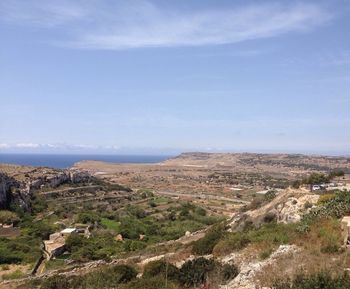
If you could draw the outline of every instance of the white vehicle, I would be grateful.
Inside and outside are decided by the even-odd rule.
[[[313,185],[312,188],[313,191],[316,191],[321,189],[322,188],[318,185]]]

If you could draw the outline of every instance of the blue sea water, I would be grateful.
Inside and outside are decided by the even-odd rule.
[[[156,155],[91,155],[51,154],[0,154],[0,163],[13,164],[33,166],[37,167],[40,166],[56,168],[66,168],[70,167],[75,163],[84,160],[93,160],[109,162],[116,163],[156,163],[167,159],[172,156]]]

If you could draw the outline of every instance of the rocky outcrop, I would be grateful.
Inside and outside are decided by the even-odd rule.
[[[4,173],[0,173],[0,209],[9,209],[11,204],[13,204],[27,210],[30,208],[30,200],[33,192],[44,187],[51,188],[55,188],[66,183],[79,183],[88,180],[90,176],[85,172],[76,170],[55,170],[44,168],[38,168],[29,172],[21,174],[15,173],[11,175]]]
[[[287,189],[287,190],[281,192],[270,202],[255,210],[251,210],[244,213],[233,216],[230,224],[232,230],[238,231],[245,228],[248,225],[253,225],[257,227],[266,222],[276,221],[279,223],[293,223],[298,222],[302,218],[303,214],[307,213],[309,209],[316,205],[320,195],[310,194],[308,191]]]
[[[277,222],[284,223],[295,223],[301,220],[302,215],[305,213],[316,204],[319,198],[319,195],[306,194],[298,198],[296,197],[291,197],[285,202],[280,204],[276,206],[277,214]]]
[[[15,185],[17,185],[16,184],[15,180],[11,178],[7,175],[3,173],[0,173],[0,209],[8,209],[11,201],[11,187]]]
[[[281,258],[285,258],[289,256],[298,252],[299,248],[294,245],[281,245],[276,251],[272,253],[268,259],[260,261],[244,262],[240,265],[240,271],[238,275],[231,281],[228,284],[220,286],[220,289],[255,289],[261,287],[257,287],[256,275],[260,272],[267,266],[271,265],[275,263],[277,259]],[[233,254],[222,259],[222,263],[231,263],[235,262],[237,255]]]

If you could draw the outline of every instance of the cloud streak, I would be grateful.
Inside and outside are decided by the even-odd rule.
[[[177,11],[166,8],[149,1],[127,2],[116,1],[108,3],[104,1],[92,1],[78,2],[74,5],[65,1],[61,2],[33,1],[34,5],[28,5],[26,1],[15,1],[0,6],[3,12],[0,17],[9,21],[25,24],[39,25],[48,28],[64,24],[70,38],[56,41],[62,45],[75,48],[94,49],[108,49],[115,50],[146,47],[170,47],[216,45],[242,42],[255,39],[269,38],[292,32],[302,32],[310,30],[329,21],[333,16],[320,6],[313,4],[290,4],[286,5],[273,3],[258,4],[228,9]]]

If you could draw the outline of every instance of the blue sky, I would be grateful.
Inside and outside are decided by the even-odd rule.
[[[323,1],[215,1],[211,0],[145,1],[100,1],[95,0],[81,1],[8,0],[0,2],[0,152],[41,152],[168,153],[193,150],[212,151],[298,152],[317,153],[350,154],[350,33],[350,2],[341,0]]]

